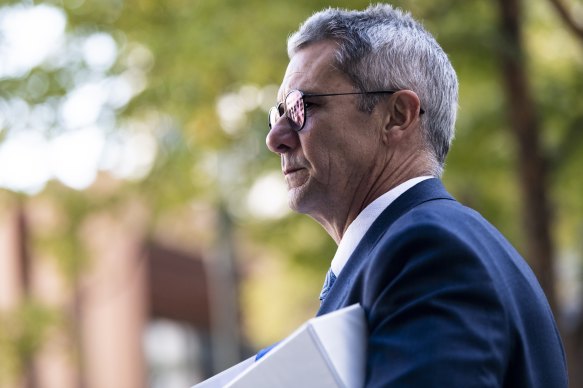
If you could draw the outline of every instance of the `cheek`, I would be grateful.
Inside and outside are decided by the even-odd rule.
[[[324,126],[319,125],[314,127],[304,128],[309,130],[302,133],[301,140],[303,152],[306,159],[311,164],[312,176],[321,183],[330,183],[332,179],[340,180],[348,176],[362,173],[362,165],[376,153],[380,139],[374,139],[374,131],[365,129],[371,125],[365,120],[350,120],[347,116],[344,120],[335,120]]]
[[[309,164],[310,177],[324,184],[330,171],[331,155],[333,153],[331,141],[325,137],[319,136],[314,132],[306,132],[301,139],[301,151],[305,160]]]
[[[328,146],[312,150],[311,158],[310,162],[312,167],[312,177],[318,182],[323,185],[335,185],[344,180],[351,174],[351,160],[358,156],[352,155],[351,146],[347,144],[339,144],[335,143]]]

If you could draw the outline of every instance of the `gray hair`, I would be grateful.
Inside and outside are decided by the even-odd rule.
[[[336,56],[336,66],[343,71],[360,91],[367,91],[393,89],[409,89],[417,93],[425,113],[420,118],[426,145],[438,164],[434,168],[435,175],[441,175],[446,156],[454,136],[454,128],[457,110],[458,88],[457,76],[447,56],[431,34],[424,29],[411,15],[387,4],[370,5],[365,11],[353,11],[342,9],[329,8],[314,14],[301,25],[298,31],[291,35],[288,40],[288,54],[290,58],[298,51],[309,44],[325,40],[334,40],[338,45]],[[360,103],[361,109],[371,112],[380,99],[379,95],[362,95]]]

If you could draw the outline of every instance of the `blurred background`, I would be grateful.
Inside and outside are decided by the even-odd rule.
[[[36,1],[0,1],[0,387],[121,387],[189,387],[282,338],[317,312],[319,291],[336,245],[312,219],[289,212],[278,157],[266,151],[267,113],[287,65],[286,38],[308,15],[327,6],[365,8],[369,1],[270,0],[72,0]],[[460,80],[460,108],[456,136],[443,179],[454,197],[483,213],[517,246],[536,272],[558,319],[570,364],[571,387],[583,387],[583,338],[581,273],[583,251],[583,5],[581,0],[413,0],[393,2],[423,21],[450,56]]]

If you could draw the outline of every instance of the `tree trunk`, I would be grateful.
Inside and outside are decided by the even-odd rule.
[[[29,250],[29,230],[23,202],[19,197],[16,206],[16,221],[17,235],[16,249],[17,259],[19,263],[20,281],[21,287],[21,298],[20,303],[23,305],[31,300],[31,258]],[[37,373],[37,365],[34,357],[34,353],[26,353],[22,361],[23,365],[23,386],[26,388],[35,388],[39,387],[39,383]]]
[[[565,347],[569,369],[570,387],[583,387],[583,375],[578,367],[583,359],[583,354],[580,349],[583,342],[580,323],[568,325],[560,319],[560,311],[555,289],[554,266],[554,249],[551,234],[552,217],[548,195],[548,161],[540,142],[540,124],[536,114],[536,105],[533,99],[528,80],[521,30],[521,0],[499,0],[502,38],[499,48],[499,56],[504,86],[508,100],[507,107],[511,127],[516,143],[518,171],[523,200],[523,219],[526,241],[526,257],[533,268],[548,299],[560,327]]]
[[[540,126],[536,114],[536,107],[529,87],[520,24],[520,0],[499,0],[501,15],[501,23],[502,39],[500,43],[499,52],[504,84],[508,98],[507,105],[511,129],[516,141],[517,158],[519,178],[523,199],[523,219],[526,241],[526,257],[533,268],[556,316],[558,317],[557,302],[555,292],[553,247],[550,229],[551,221],[550,206],[547,193],[548,188],[547,163],[540,141]]]

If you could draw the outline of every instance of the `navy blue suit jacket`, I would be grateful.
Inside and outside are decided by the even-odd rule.
[[[318,311],[318,316],[359,302],[365,310],[369,327],[366,387],[547,387],[558,388],[567,387],[566,363],[561,341],[551,310],[534,274],[518,253],[497,230],[476,212],[459,204],[447,193],[438,179],[430,179],[420,183],[402,195],[383,212],[373,224],[350,258]]]

